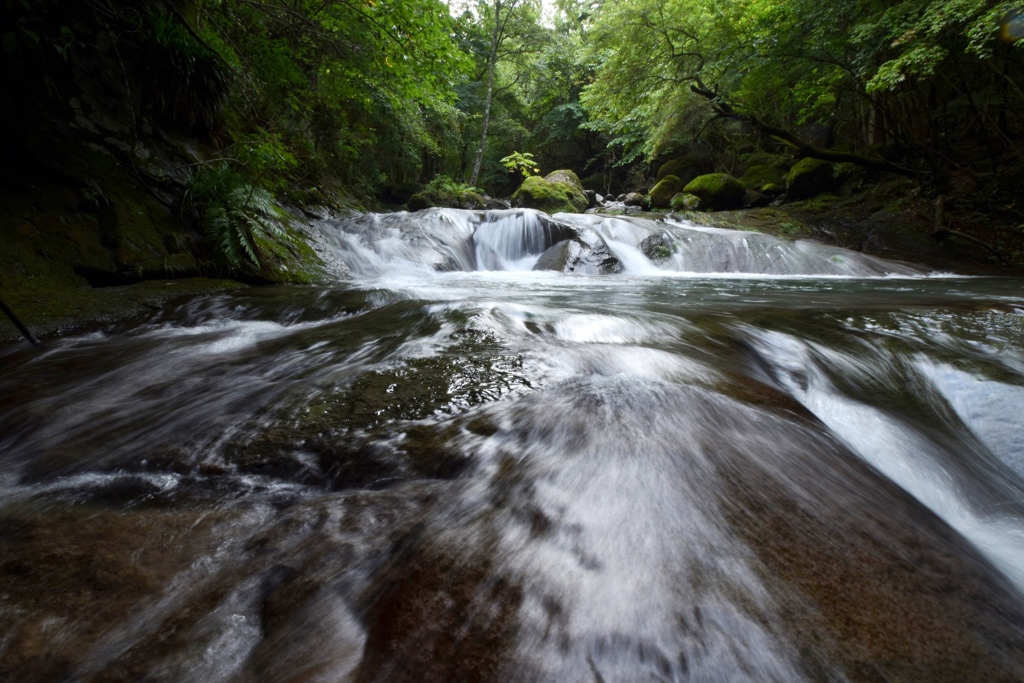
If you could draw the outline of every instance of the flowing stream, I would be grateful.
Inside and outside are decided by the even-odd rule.
[[[322,221],[321,240],[352,276],[328,286],[253,288],[182,301],[145,319],[51,342],[42,353],[17,343],[0,350],[0,681],[1024,681],[1024,281],[959,277],[821,245],[639,217],[431,210]]]

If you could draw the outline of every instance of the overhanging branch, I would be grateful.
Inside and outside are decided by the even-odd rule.
[[[692,92],[708,100],[719,117],[732,119],[749,123],[761,132],[775,137],[791,145],[803,156],[834,162],[844,162],[853,163],[863,167],[913,178],[917,176],[916,172],[884,160],[851,153],[822,150],[807,143],[790,131],[771,125],[755,116],[738,112],[714,91],[707,88],[698,77],[690,87]]]

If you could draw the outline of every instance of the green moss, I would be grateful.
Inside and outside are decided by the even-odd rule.
[[[650,193],[650,203],[652,208],[669,208],[673,197],[678,194],[683,190],[684,184],[678,176],[672,175],[667,175],[654,186]]]
[[[796,164],[790,171],[786,179],[787,193],[790,199],[796,200],[810,198],[831,190],[833,185],[833,167],[831,163],[819,159],[805,158]]]
[[[669,175],[673,175],[681,179],[684,184],[696,177],[701,172],[703,165],[703,161],[699,155],[695,154],[688,154],[679,158],[668,161],[660,166],[655,180],[659,182]]]
[[[534,176],[526,179],[512,197],[513,206],[538,209],[547,213],[569,212],[569,213],[586,211],[588,201],[581,191],[567,183],[561,182],[551,182],[538,176]]]
[[[762,191],[762,188],[768,185],[784,185],[786,178],[786,174],[777,168],[765,165],[750,166],[739,180],[746,188],[754,190]]]
[[[703,208],[703,204],[702,200],[694,195],[685,193],[681,193],[673,197],[671,204],[671,208],[675,211],[679,212],[684,211],[699,211]]]
[[[407,206],[409,211],[420,211],[436,206],[428,193],[424,192],[419,192],[412,195],[408,201]]]
[[[485,208],[486,202],[478,189],[454,180],[450,176],[439,175],[423,187],[422,191],[413,194],[407,202],[407,208],[411,211],[419,211],[434,207],[462,208],[472,210],[479,210]]]
[[[740,207],[746,189],[740,181],[730,175],[723,173],[714,173],[697,177],[684,188],[685,193],[695,195],[712,210],[723,210]]]

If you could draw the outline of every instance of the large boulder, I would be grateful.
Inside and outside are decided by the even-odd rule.
[[[709,170],[706,158],[696,153],[691,153],[665,163],[660,166],[656,178],[656,182],[659,182],[669,175],[673,175],[681,179],[684,185],[692,180],[702,173],[705,169]]]
[[[681,192],[685,185],[679,177],[674,175],[667,175],[656,184],[649,194],[650,200],[650,206],[653,208],[669,208],[673,197],[680,192]]]
[[[790,171],[786,179],[786,194],[790,200],[808,199],[832,190],[834,170],[832,164],[826,161],[810,158],[805,158],[796,164]]]
[[[626,194],[622,200],[626,207],[637,207],[644,208],[648,204],[648,199],[644,194],[637,192],[631,192]]]
[[[761,192],[764,187],[770,185],[783,185],[786,180],[786,173],[777,167],[768,165],[756,165],[748,168],[746,172],[739,179],[747,189]]]
[[[684,187],[684,193],[696,196],[711,210],[726,210],[739,208],[742,204],[746,189],[742,183],[731,175],[723,173],[715,173],[699,176]]]
[[[550,214],[559,212],[582,213],[588,208],[588,201],[580,181],[572,171],[562,170],[551,173],[547,177],[532,176],[526,179],[511,198],[513,206],[523,208],[534,208]]]
[[[429,194],[425,192],[419,192],[412,195],[407,202],[408,210],[413,212],[427,209],[435,206],[435,203]]]

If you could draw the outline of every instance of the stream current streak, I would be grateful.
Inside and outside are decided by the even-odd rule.
[[[449,211],[324,223],[324,236],[356,278],[327,287],[253,289],[190,300],[134,324],[52,342],[43,354],[14,344],[0,349],[0,680],[89,681],[1024,681],[1024,298],[1019,280],[950,278],[837,250],[679,224],[523,213],[481,215]],[[575,273],[529,271],[549,249],[579,257]],[[648,260],[652,238],[672,256]],[[613,274],[585,274],[599,258]]]

